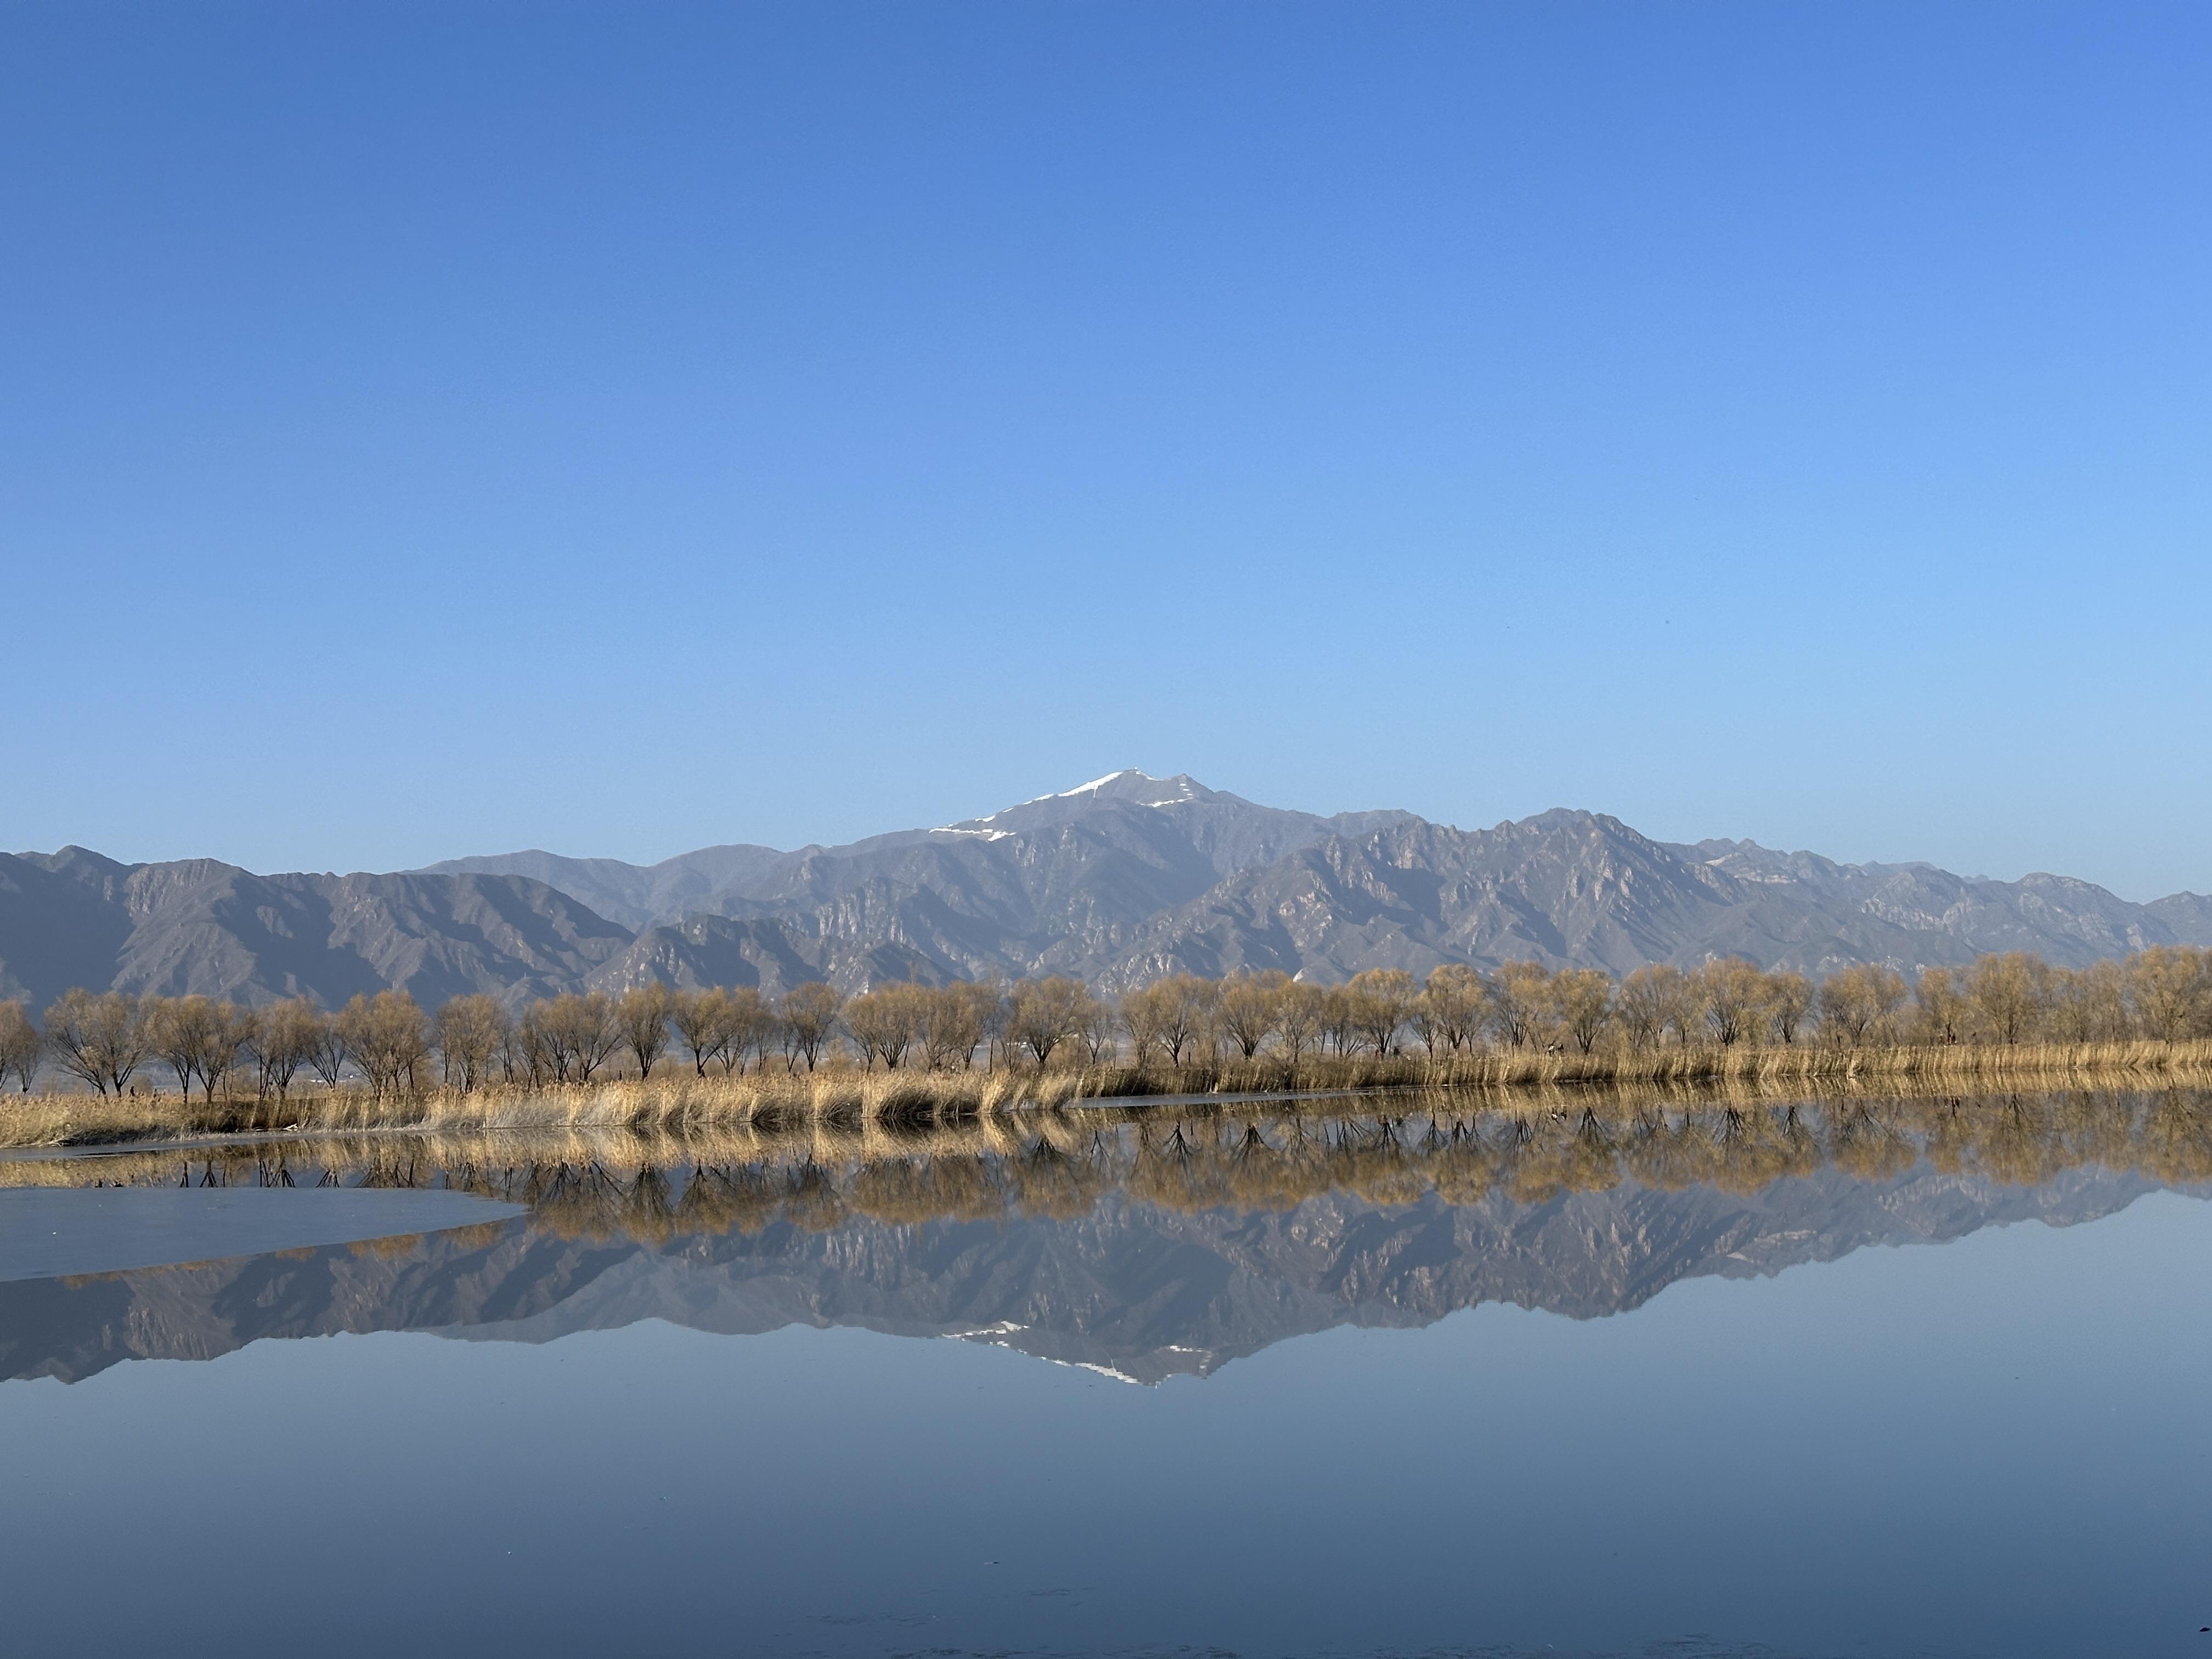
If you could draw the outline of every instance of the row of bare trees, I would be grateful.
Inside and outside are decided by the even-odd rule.
[[[298,997],[256,1008],[199,995],[140,998],[119,992],[95,993],[76,988],[47,1008],[41,1033],[20,1003],[0,1004],[0,1087],[12,1075],[27,1092],[44,1061],[102,1094],[123,1094],[140,1073],[172,1073],[180,1092],[188,1096],[196,1082],[209,1098],[240,1072],[251,1069],[259,1092],[283,1097],[304,1071],[334,1087],[352,1070],[381,1090],[416,1087],[433,1051],[433,1030],[412,998],[397,991],[356,997],[335,1013],[326,1013],[310,1000]],[[455,1000],[490,1003],[489,997]]]
[[[1820,981],[1729,957],[1688,969],[1647,965],[1617,981],[1602,971],[1510,962],[1486,973],[1462,963],[1439,965],[1421,982],[1403,969],[1371,969],[1327,988],[1273,971],[1164,978],[1110,1000],[1073,978],[880,986],[848,999],[817,981],[770,1000],[751,987],[680,989],[661,985],[538,1000],[517,1016],[489,994],[460,995],[428,1013],[404,991],[357,996],[333,1012],[302,997],[253,1008],[216,999],[70,991],[46,1010],[42,1031],[21,1003],[0,1003],[0,1088],[12,1078],[26,1092],[47,1063],[100,1093],[123,1093],[140,1074],[172,1073],[181,1093],[216,1091],[248,1072],[258,1093],[283,1097],[304,1072],[330,1087],[355,1074],[379,1092],[414,1091],[435,1074],[449,1088],[589,1082],[614,1065],[646,1077],[673,1053],[703,1075],[771,1065],[811,1071],[842,1045],[864,1067],[948,1069],[1065,1060],[1173,1067],[1268,1054],[1296,1065],[1310,1054],[1450,1056],[1495,1048],[1592,1053],[1604,1044],[1644,1051],[1670,1045],[2090,1042],[2212,1036],[2212,951],[2162,946],[2078,969],[2056,968],[2027,953],[1986,954],[1967,966],[1925,968],[1912,980],[1884,965],[1850,966]]]
[[[562,995],[531,1003],[518,1018],[488,994],[456,996],[429,1013],[404,991],[358,995],[333,1012],[301,996],[256,1008],[199,995],[166,997],[71,989],[46,1009],[42,1031],[21,1002],[0,1003],[0,1089],[12,1079],[26,1093],[46,1064],[101,1094],[123,1094],[140,1078],[173,1074],[180,1094],[198,1088],[208,1099],[240,1074],[250,1072],[258,1093],[283,1099],[303,1073],[331,1087],[355,1075],[379,1092],[410,1092],[434,1076],[465,1092],[494,1080],[538,1085],[590,1081],[619,1055],[645,1076],[679,1040],[703,1075],[711,1060],[726,1072],[775,1053],[811,1070],[842,1031],[846,1003],[824,984],[804,985],[773,1005],[751,988],[684,992],[654,983],[613,997],[601,993]],[[933,1056],[945,1054],[951,1030],[939,1020],[930,1038]],[[969,998],[978,1030],[985,1018],[980,997]]]

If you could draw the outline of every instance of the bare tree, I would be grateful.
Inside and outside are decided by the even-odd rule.
[[[366,994],[356,994],[332,1018],[331,1024],[343,1047],[344,1058],[361,1070],[374,1091],[383,1092],[386,1080],[379,1068],[380,1058],[370,999]]]
[[[933,1009],[936,1000],[927,988],[908,983],[897,983],[871,989],[851,999],[844,1007],[845,1024],[861,1054],[864,1068],[881,1060],[886,1070],[896,1069],[921,1036]]]
[[[1054,975],[1041,980],[1022,981],[1012,988],[1008,1000],[1007,1031],[1012,1045],[1028,1048],[1041,1071],[1056,1048],[1081,1028],[1086,1013],[1087,989],[1072,978]]]
[[[565,994],[530,1005],[516,1025],[516,1044],[521,1061],[533,1085],[585,1083],[624,1044],[624,1036],[611,1000],[602,992],[584,994]]]
[[[2039,958],[2024,952],[1982,955],[1967,969],[1964,982],[1966,995],[1978,1018],[1997,1041],[2008,1046],[2036,1034],[2051,1000],[2051,971]]]
[[[624,991],[614,1007],[614,1017],[622,1043],[629,1048],[638,1066],[641,1078],[650,1078],[653,1066],[667,1046],[673,999],[669,986],[654,981]]]
[[[1407,1021],[1430,1059],[1434,1060],[1440,1051],[1448,1048],[1444,1024],[1437,1014],[1436,1003],[1425,985],[1420,994],[1414,998],[1408,1010]]]
[[[1821,982],[1816,999],[1820,1024],[1830,1041],[1839,1046],[1863,1046],[1871,1035],[1887,1025],[1907,994],[1902,976],[1878,964],[1866,964],[1838,970]]]
[[[252,1052],[257,1068],[259,1091],[264,1097],[273,1091],[282,1103],[286,1098],[292,1081],[302,1066],[311,1064],[325,1025],[313,1001],[301,997],[278,1001],[262,1011]]]
[[[1668,964],[1649,964],[1634,969],[1623,978],[1616,1000],[1616,1011],[1632,1047],[1640,1051],[1657,1048],[1683,995],[1684,974]]]
[[[0,1002],[0,1089],[3,1089],[11,1074],[18,1080],[21,1093],[28,1094],[36,1078],[46,1041],[29,1017],[25,1004],[20,1001]]]
[[[1158,1052],[1164,1047],[1164,1036],[1171,1005],[1177,1000],[1164,982],[1157,981],[1127,992],[1120,999],[1119,1015],[1130,1040],[1134,1064],[1141,1068],[1151,1064]]]
[[[1533,1045],[1538,1039],[1549,997],[1551,975],[1540,964],[1533,961],[1515,961],[1504,963],[1488,977],[1488,1005],[1491,1020],[1507,1047],[1518,1048]]]
[[[1931,967],[1923,969],[1914,993],[1924,1034],[1929,1041],[1945,1044],[1957,1044],[1965,1034],[1968,1006],[1958,970],[1947,967]]]
[[[1672,998],[1667,1012],[1666,1028],[1673,1032],[1678,1048],[1692,1047],[1709,1034],[1705,1018],[1706,1007],[1701,975],[1693,972],[1683,972],[1671,984]]]
[[[259,1034],[260,1021],[258,1012],[250,1007],[224,1000],[215,1002],[200,1063],[204,1095],[211,1101],[222,1081],[252,1049]]]
[[[2203,1028],[2212,998],[2204,953],[2187,947],[2154,946],[2136,953],[2125,965],[2129,998],[2144,1033],[2154,1040],[2172,1042]]]
[[[1711,961],[1692,976],[1702,997],[1707,1024],[1713,1037],[1724,1047],[1756,1036],[1764,1014],[1767,978],[1754,964],[1740,957]]]
[[[895,1069],[913,1039],[904,1011],[884,988],[872,988],[859,993],[848,1000],[842,1012],[847,1031],[860,1056],[863,1070],[872,1069],[880,1056],[887,1070]]]
[[[501,1052],[513,1025],[511,1017],[494,997],[481,993],[453,997],[441,1006],[432,1022],[431,1040],[440,1057],[444,1083],[465,1093],[471,1092],[488,1079],[492,1059]]]
[[[774,1041],[779,1023],[756,986],[738,986],[724,991],[726,1037],[720,1048],[726,1073],[731,1068],[733,1058],[736,1070],[743,1072],[746,1054],[755,1054],[757,1064],[764,1070],[768,1050]]]
[[[1380,1057],[1396,1053],[1401,1030],[1416,1000],[1417,985],[1410,973],[1398,969],[1370,969],[1353,975],[1346,988],[1358,1025]]]
[[[1595,969],[1567,969],[1553,975],[1549,990],[1551,1012],[1583,1054],[1589,1054],[1613,1013],[1614,987],[1609,975]]]
[[[1244,1060],[1250,1060],[1274,1032],[1280,1020],[1284,993],[1291,982],[1288,975],[1273,969],[1233,975],[1221,983],[1216,1013],[1220,1030]]]
[[[1785,1045],[1794,1044],[1798,1031],[1813,1008],[1815,993],[1806,975],[1792,971],[1777,971],[1766,975],[1767,988],[1764,1004],[1775,1036]]]
[[[567,994],[552,1000],[546,1011],[548,1032],[562,1060],[562,1079],[586,1084],[623,1044],[624,1036],[612,1002],[605,993],[592,992],[582,994]]]
[[[1298,1066],[1307,1051],[1319,1043],[1323,1019],[1323,994],[1318,987],[1294,980],[1285,988],[1280,1001],[1277,1027],[1279,1049],[1286,1062],[1294,1084]]]
[[[391,1075],[411,1092],[417,1085],[417,1070],[430,1056],[427,1018],[414,997],[404,991],[392,990],[380,993],[374,1000],[379,1037]]]
[[[199,1078],[205,1097],[211,1102],[223,1079],[234,1068],[256,1036],[259,1021],[252,1010],[194,994],[179,998],[147,998],[140,1006],[147,1044],[177,1075],[180,1093],[188,1098],[193,1077]]]
[[[503,1081],[511,1085],[527,1080],[534,1085],[538,1079],[532,1068],[528,1045],[522,1029],[524,1017],[511,1017],[496,1050],[496,1055]]]
[[[1004,987],[995,977],[984,980],[967,982],[952,988],[967,1000],[969,1018],[976,1034],[975,1042],[963,1055],[963,1070],[971,1066],[974,1046],[984,1046],[988,1060],[1004,1028],[1006,1014],[1006,994]]]
[[[710,987],[694,989],[679,989],[672,994],[670,1018],[679,1040],[694,1060],[696,1075],[705,1077],[707,1059],[723,1054],[732,1036],[726,1012],[726,995],[720,988]]]
[[[1088,1059],[1093,1065],[1103,1065],[1113,1060],[1118,1052],[1121,1027],[1119,1013],[1115,1006],[1085,988],[1078,1035],[1084,1042]]]
[[[1163,1017],[1159,1036],[1172,1065],[1181,1067],[1185,1050],[1210,1031],[1218,991],[1214,983],[1185,972],[1164,981]]]
[[[1322,1043],[1324,1050],[1332,1048],[1340,1057],[1348,1055],[1364,1043],[1357,1001],[1345,985],[1334,985],[1321,990],[1319,1005],[1322,1017]]]
[[[2062,1039],[2081,1043],[2124,1040],[2131,1036],[2136,1026],[2128,1000],[2128,975],[2119,963],[2101,960],[2081,970],[2053,970],[2050,1022]]]
[[[813,1071],[835,1031],[842,1006],[842,1000],[832,988],[820,981],[810,981],[795,988],[783,998],[779,1012],[789,1056],[804,1060],[807,1071]]]
[[[115,992],[96,994],[78,987],[69,990],[46,1012],[45,1030],[49,1047],[61,1068],[100,1092],[120,1095],[148,1054],[145,1030],[136,998]]]
[[[169,997],[149,996],[141,1002],[141,1020],[145,1040],[154,1056],[167,1065],[177,1078],[180,1094],[189,1099],[192,1082],[198,1073],[201,1048],[210,1021],[211,1005],[204,996]]]
[[[336,1018],[318,1010],[315,1013],[316,1024],[307,1055],[307,1065],[326,1087],[334,1088],[340,1083],[349,1058],[345,1039]]]
[[[982,1009],[967,985],[955,985],[931,990],[924,1012],[924,1022],[921,1036],[927,1063],[931,1069],[949,1069],[956,1058],[963,1071],[970,1065],[974,1051],[983,1038],[984,1024]]]
[[[561,1084],[568,1080],[570,1061],[567,1049],[560,1038],[552,1000],[537,1001],[526,1007],[517,1023],[515,1044],[518,1059],[532,1087],[541,1087],[548,1083]]]
[[[1466,963],[1447,963],[1432,970],[1422,993],[1431,1018],[1448,1050],[1456,1054],[1475,1044],[1487,1015],[1488,988],[1480,972]]]
[[[428,1020],[414,997],[401,990],[385,990],[372,998],[356,994],[331,1021],[347,1058],[362,1072],[375,1093],[411,1091],[416,1085],[418,1069],[431,1054]]]

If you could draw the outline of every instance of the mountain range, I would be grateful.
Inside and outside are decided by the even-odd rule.
[[[1379,1204],[1340,1189],[1280,1211],[1223,1207],[1187,1213],[1112,1195],[1080,1218],[1013,1217],[904,1224],[851,1217],[824,1231],[778,1219],[761,1230],[568,1235],[526,1219],[433,1234],[392,1251],[345,1244],[113,1274],[0,1283],[0,1378],[82,1379],[129,1358],[210,1358],[257,1340],[422,1328],[456,1338],[537,1342],[654,1319],[726,1335],[763,1332],[797,1323],[989,1343],[1139,1383],[1212,1370],[1281,1340],[1340,1326],[1421,1328],[1463,1308],[1502,1302],[1584,1319],[1630,1312],[1682,1279],[1763,1277],[1871,1246],[1940,1242],[2021,1220],[2069,1225],[2113,1213],[2161,1184],[2136,1173],[2085,1167],[2030,1188],[1922,1165],[1883,1180],[1860,1180],[1832,1168],[1742,1193],[1705,1185],[1670,1191],[1635,1184],[1522,1204],[1498,1192],[1473,1204]]]
[[[2084,880],[2035,873],[2014,883],[1954,874],[1928,864],[1846,864],[1741,841],[1657,842],[1607,815],[1562,809],[1471,832],[1391,810],[1322,816],[1258,805],[1181,775],[1159,779],[1132,769],[977,819],[789,851],[740,844],[705,848],[647,866],[532,851],[466,858],[399,873],[260,875],[209,859],[126,865],[82,848],[0,856],[0,996],[43,1005],[70,985],[265,1000],[305,992],[333,1006],[355,994],[398,986],[427,1003],[481,989],[515,1004],[546,994],[648,982],[757,984],[772,994],[817,977],[849,990],[890,981],[1067,973],[1116,991],[1168,972],[1273,968],[1331,982],[1365,969],[1527,959],[1624,971],[1650,962],[1692,965],[1726,954],[1814,974],[1875,961],[1905,970],[2020,949],[2072,966],[2157,944],[2212,945],[2212,899],[2189,892],[2136,904]]]

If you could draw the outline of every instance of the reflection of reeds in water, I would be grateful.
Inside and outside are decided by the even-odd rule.
[[[1550,1110],[1563,1097],[1776,1099],[1794,1095],[1948,1091],[2212,1079],[2212,1041],[1847,1048],[1808,1045],[1598,1052],[1589,1056],[1504,1050],[1434,1060],[1415,1056],[1308,1057],[1294,1070],[1275,1057],[1200,1065],[1172,1072],[1118,1066],[982,1072],[861,1071],[845,1064],[801,1074],[776,1071],[703,1078],[675,1067],[656,1076],[542,1090],[507,1087],[383,1095],[352,1087],[298,1093],[290,1100],[184,1101],[171,1094],[121,1098],[47,1093],[0,1105],[0,1145],[47,1146],[227,1133],[364,1130],[690,1133],[732,1126],[780,1130],[795,1121],[827,1138],[865,1136],[870,1126],[927,1125],[1053,1109],[1141,1107],[1146,1097],[1419,1089],[1497,1096],[1499,1105]]]
[[[2038,1184],[2078,1168],[2132,1171],[2167,1184],[2212,1183],[2212,1093],[2171,1091],[1931,1097],[1869,1091],[1809,1102],[1736,1094],[1686,1103],[1657,1092],[1559,1093],[1545,1101],[1411,1092],[1380,1102],[1213,1103],[1115,1115],[1082,1109],[990,1115],[935,1124],[797,1118],[680,1128],[571,1125],[547,1129],[338,1134],[217,1147],[0,1162],[0,1185],[119,1184],[447,1186],[528,1205],[538,1229],[566,1237],[660,1242],[785,1226],[823,1232],[857,1219],[896,1225],[1085,1216],[1109,1197],[1183,1212],[1282,1210],[1336,1192],[1386,1208],[1423,1202],[1540,1204],[1564,1194],[1636,1185],[1668,1191],[1704,1186],[1744,1193],[1830,1169],[1865,1181],[1891,1180],[1917,1166],[2014,1184]],[[509,1232],[495,1225],[472,1236],[482,1247]]]
[[[176,1096],[102,1097],[78,1093],[40,1095],[0,1103],[0,1145],[39,1146],[101,1144],[131,1138],[282,1132],[611,1129],[676,1132],[708,1124],[775,1125],[796,1120],[843,1132],[865,1123],[939,1120],[1064,1103],[1091,1091],[1097,1076],[1081,1073],[868,1073],[838,1066],[811,1073],[768,1073],[726,1077],[669,1072],[650,1079],[630,1079],[543,1090],[495,1086],[471,1093],[440,1089],[383,1096],[352,1086],[295,1093],[290,1100],[185,1100]]]

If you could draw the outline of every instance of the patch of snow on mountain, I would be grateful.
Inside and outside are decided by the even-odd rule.
[[[1037,805],[1051,800],[1072,799],[1097,791],[1124,778],[1133,777],[1149,781],[1160,781],[1136,769],[1124,769],[1070,790],[1042,796],[1020,803],[1020,806]],[[1018,808],[1002,810],[977,821],[987,824]]]
[[[1036,799],[1068,799],[1096,791],[1122,778],[1133,776],[1147,781],[1154,781],[1137,769],[1124,769],[1070,790]]]

